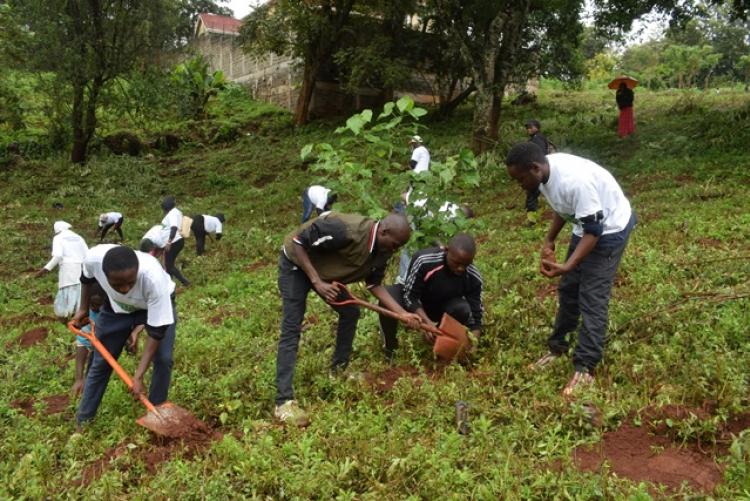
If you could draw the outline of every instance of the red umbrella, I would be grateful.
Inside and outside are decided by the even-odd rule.
[[[637,79],[630,77],[626,75],[621,75],[616,78],[609,83],[608,86],[609,89],[618,89],[621,83],[625,83],[628,88],[632,89],[636,87],[639,83]]]

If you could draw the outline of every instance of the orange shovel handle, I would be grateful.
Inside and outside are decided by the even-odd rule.
[[[332,283],[348,295],[349,299],[328,303],[335,306],[341,306],[351,304],[358,305],[405,323],[407,323],[402,315],[380,306],[361,299],[352,295],[348,288],[344,284],[337,282]],[[439,336],[445,334],[442,330],[435,326],[422,322],[419,327],[423,330]]]
[[[92,332],[89,333],[81,331],[80,327],[76,326],[73,320],[67,324],[70,331],[85,338],[91,342],[93,346],[129,388],[133,389],[133,382],[129,375],[96,337],[94,331],[95,327],[94,323],[87,320],[92,326]],[[150,412],[154,412],[158,414],[158,412],[154,406],[145,395],[139,393],[139,399]]]

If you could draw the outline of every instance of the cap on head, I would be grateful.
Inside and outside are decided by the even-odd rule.
[[[138,259],[134,250],[125,246],[116,246],[105,253],[102,263],[102,269],[106,276],[116,272],[120,272],[133,269],[138,269]]]
[[[56,234],[57,234],[72,227],[70,224],[64,221],[60,220],[61,221],[56,221],[53,226],[54,232]]]
[[[161,207],[166,213],[176,207],[176,202],[174,197],[172,196],[166,196],[161,203]]]
[[[409,142],[412,144],[423,144],[424,141],[423,140],[420,135],[415,135],[411,137]]]

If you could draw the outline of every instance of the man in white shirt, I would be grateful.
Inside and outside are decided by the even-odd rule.
[[[154,257],[142,252],[137,252],[127,247],[109,244],[94,246],[86,255],[80,280],[82,285],[80,306],[74,318],[75,323],[83,320],[88,314],[91,285],[97,281],[109,299],[100,309],[95,327],[97,338],[115,358],[119,357],[135,326],[145,324],[148,337],[138,366],[134,374],[132,393],[137,394],[144,393],[143,376],[153,361],[153,371],[148,398],[155,406],[166,401],[171,378],[177,315],[174,303],[175,284]],[[107,386],[112,369],[100,354],[96,351],[90,366],[77,416],[78,426],[94,418]]]
[[[409,144],[412,151],[410,162],[410,166],[414,173],[420,173],[429,170],[430,162],[430,153],[423,143],[423,140],[420,136],[416,135],[410,138]]]
[[[506,156],[507,172],[527,191],[539,189],[555,213],[541,250],[540,272],[548,278],[562,276],[558,289],[559,307],[553,332],[548,340],[549,352],[530,367],[540,369],[567,352],[569,347],[567,336],[577,329],[580,316],[581,324],[573,357],[575,373],[563,391],[566,396],[572,395],[578,386],[593,383],[592,372],[602,359],[608,316],[609,299],[617,269],[636,219],[629,202],[614,178],[607,170],[587,159],[563,153],[545,154],[537,144],[526,142],[514,146]],[[573,233],[565,262],[557,263],[555,259],[555,239],[567,221],[573,223]]]
[[[303,213],[301,223],[305,223],[311,216],[314,209],[319,217],[324,212],[331,211],[333,205],[337,199],[337,194],[325,187],[320,185],[312,185],[304,190],[302,195],[303,209]]]
[[[170,229],[164,227],[161,223],[153,226],[146,232],[141,240],[139,247],[140,251],[150,254],[158,259],[162,258],[170,236]]]
[[[67,318],[75,313],[79,303],[80,293],[80,284],[79,280],[84,259],[88,251],[88,246],[82,237],[70,230],[71,225],[64,221],[56,221],[53,226],[55,236],[53,237],[51,259],[44,267],[36,273],[37,278],[51,271],[59,265],[58,280],[58,290],[54,304],[55,315],[60,318]]]
[[[165,267],[168,274],[178,280],[186,287],[191,284],[183,275],[176,265],[176,259],[184,247],[184,241],[181,232],[183,214],[176,206],[176,202],[173,196],[166,196],[162,202],[161,206],[164,213],[164,217],[161,222],[162,226],[169,229],[170,233],[165,249]]]
[[[221,239],[223,234],[223,225],[225,218],[224,213],[218,213],[213,216],[209,215],[194,215],[191,225],[191,229],[196,241],[196,254],[199,256],[203,254],[205,250],[205,240],[207,235],[213,234],[217,241]]]
[[[102,243],[106,235],[110,229],[114,229],[118,234],[121,241],[124,241],[124,236],[122,230],[122,225],[124,221],[123,215],[119,212],[113,212],[109,212],[100,214],[98,222],[98,228],[96,234],[97,235],[101,234],[100,239],[100,243]]]

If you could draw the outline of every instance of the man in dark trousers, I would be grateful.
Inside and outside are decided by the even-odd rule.
[[[594,382],[592,372],[602,359],[607,325],[609,300],[617,269],[636,219],[629,202],[614,177],[606,170],[590,160],[569,154],[559,153],[547,155],[533,142],[516,144],[508,154],[506,160],[508,173],[527,191],[539,189],[555,213],[554,218],[542,245],[540,272],[548,278],[562,277],[558,288],[559,306],[553,331],[548,340],[549,352],[532,364],[531,368],[541,368],[567,352],[569,347],[568,335],[576,330],[581,319],[577,343],[573,354],[574,374],[562,393],[567,396],[572,395],[578,387]],[[565,262],[557,263],[555,259],[555,239],[567,221],[573,224],[573,233]]]
[[[98,283],[109,298],[101,307],[96,320],[95,330],[97,339],[103,344],[113,357],[118,358],[136,326],[145,324],[148,336],[140,361],[134,374],[132,392],[137,395],[145,392],[143,380],[146,371],[153,362],[153,371],[148,398],[155,406],[166,401],[170,384],[173,361],[173,350],[176,333],[176,312],[174,302],[174,284],[157,259],[147,253],[137,252],[125,246],[106,244],[90,248],[83,265],[80,308],[72,320],[78,324],[88,315],[92,284]],[[94,418],[104,394],[112,371],[110,366],[99,353],[95,351],[87,376],[76,420],[80,426]]]
[[[213,216],[204,214],[192,216],[191,230],[196,240],[196,253],[199,257],[204,254],[206,236],[213,234],[217,241],[221,239],[223,235],[223,224],[225,221],[225,217],[223,213],[218,213]]]
[[[349,283],[364,280],[370,292],[388,308],[407,317],[411,327],[419,327],[419,317],[404,310],[387,292],[381,284],[390,255],[409,240],[411,231],[406,216],[392,213],[380,222],[363,216],[329,212],[304,224],[286,237],[279,261],[279,273],[278,284],[283,304],[283,316],[277,356],[276,381],[277,391],[274,417],[282,423],[303,426],[309,425],[309,418],[294,400],[293,377],[308,292],[312,289],[327,302],[335,302],[340,291],[332,282]],[[360,310],[356,305],[335,306],[339,319],[331,370],[342,370],[348,366]]]
[[[545,154],[552,153],[554,149],[551,144],[541,132],[541,125],[539,121],[535,119],[526,121],[525,126],[529,137],[529,141],[539,146]],[[539,189],[527,192],[525,206],[526,210],[527,222],[528,226],[534,226],[539,220],[539,205],[538,201],[539,193]]]
[[[388,293],[406,310],[417,314],[425,324],[438,324],[443,314],[447,313],[471,330],[477,340],[481,331],[483,309],[481,296],[483,283],[480,273],[473,264],[476,251],[475,239],[466,234],[458,234],[451,239],[447,247],[431,247],[417,251],[412,258],[404,285],[396,284],[387,287]],[[398,322],[394,319],[380,314],[380,324],[386,356],[391,361],[398,346],[397,335]],[[430,340],[434,340],[431,334],[425,334]]]

